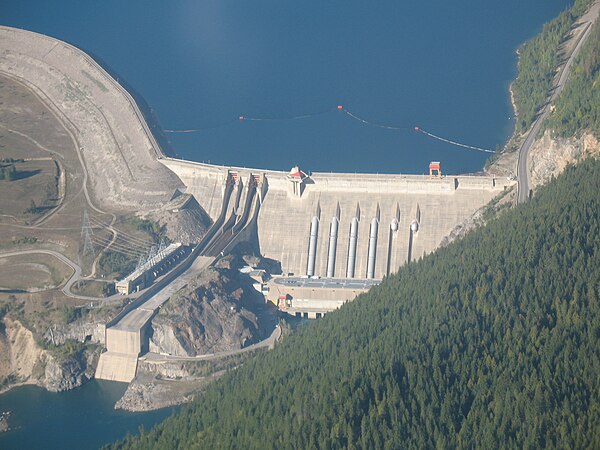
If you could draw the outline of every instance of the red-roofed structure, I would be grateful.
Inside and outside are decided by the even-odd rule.
[[[438,161],[433,161],[429,163],[430,178],[432,178],[436,176],[440,178],[442,177],[441,167],[441,163]],[[435,174],[434,176],[434,172],[436,172]]]
[[[308,178],[308,175],[304,172],[297,166],[294,166],[290,171],[287,177],[292,183],[292,190],[295,195],[299,197],[302,195],[304,181]]]

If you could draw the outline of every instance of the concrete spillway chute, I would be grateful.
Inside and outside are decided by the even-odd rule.
[[[307,273],[308,276],[314,276],[315,272],[315,268],[316,250],[317,244],[319,223],[319,219],[317,216],[313,216],[310,227],[309,244],[308,256]]]
[[[371,222],[369,240],[368,254],[367,267],[367,278],[371,279],[374,278],[375,271],[376,255],[377,246],[378,228],[379,223],[378,218],[374,217]]]
[[[350,228],[349,239],[349,248],[347,265],[346,278],[353,278],[355,271],[356,253],[358,236],[359,218],[354,217],[351,222]]]
[[[331,222],[330,229],[327,266],[327,277],[334,277],[335,273],[335,267],[336,251],[338,235],[339,221],[338,217],[333,217]]]

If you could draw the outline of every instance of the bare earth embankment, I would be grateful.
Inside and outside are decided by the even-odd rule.
[[[156,160],[160,151],[131,97],[89,57],[79,50],[65,43],[34,33],[0,26],[0,73],[17,80],[34,91],[64,124],[76,146],[84,163],[93,197],[102,207],[119,210],[148,208],[169,200],[175,189],[182,184],[176,176]]]

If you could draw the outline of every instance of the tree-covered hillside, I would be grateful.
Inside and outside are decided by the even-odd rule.
[[[117,448],[247,449],[320,448],[541,448],[600,448],[600,195],[600,162],[584,162],[541,190],[530,203],[508,212],[484,228],[387,278],[379,287],[285,340],[272,351],[255,359],[210,386],[203,397],[153,430],[118,444]]]
[[[573,70],[564,90],[555,103],[556,108],[545,123],[545,127],[550,129],[562,137],[568,137],[576,135],[582,130],[590,131],[600,138],[600,21],[597,21],[591,30],[590,35],[575,63]]]
[[[560,46],[574,23],[587,9],[593,2],[593,0],[575,0],[572,7],[544,26],[542,32],[521,46],[519,51],[518,75],[512,86],[513,94],[518,113],[518,119],[516,123],[516,132],[524,132],[530,127],[539,111],[546,102],[552,87],[553,80],[556,74],[556,70],[561,60]]]

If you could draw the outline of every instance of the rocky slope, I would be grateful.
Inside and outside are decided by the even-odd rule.
[[[186,245],[197,243],[201,240],[212,223],[212,221],[208,215],[193,196],[189,194],[181,194],[160,208],[152,211],[141,216],[159,223],[165,229],[167,237],[174,242],[180,242]]]
[[[57,357],[48,351],[44,353],[41,362],[44,366],[43,377],[39,380],[39,384],[50,392],[60,392],[76,388],[82,385],[93,377],[99,356],[99,351],[83,350],[65,358]]]
[[[546,131],[543,136],[536,141],[530,151],[528,163],[531,183],[534,189],[544,184],[552,178],[558,175],[569,165],[590,157],[600,157],[600,143],[597,138],[587,132],[578,138],[553,138],[550,131]]]
[[[32,332],[23,326],[20,321],[5,316],[0,322],[0,391],[21,384],[36,384],[50,391],[56,392],[68,390],[80,386],[90,379],[93,375],[100,351],[92,346],[85,346],[73,340],[65,340],[62,346],[43,349],[37,343]]]
[[[209,384],[230,370],[234,370],[265,349],[257,349],[249,352],[223,356],[212,359],[163,360],[141,359],[138,364],[138,372],[136,377],[128,387],[122,398],[116,403],[115,408],[134,412],[147,411],[189,402],[202,393],[203,389]]]
[[[180,356],[191,356],[239,349],[259,339],[260,331],[259,319],[253,310],[260,301],[256,298],[257,294],[250,285],[241,283],[236,271],[229,269],[209,269],[199,276],[189,287],[178,293],[168,301],[153,321],[153,334],[150,344],[150,351]]]
[[[3,383],[9,384],[9,381],[16,382],[25,382],[31,379],[36,364],[40,359],[43,351],[37,345],[31,331],[27,329],[18,321],[5,317],[0,323],[0,380],[10,380]]]

